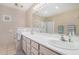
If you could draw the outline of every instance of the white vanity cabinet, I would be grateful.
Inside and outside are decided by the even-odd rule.
[[[31,39],[27,38],[28,37],[23,36],[22,40],[24,41],[22,41],[23,47],[23,52],[24,50],[25,54],[30,55],[57,55],[60,54],[44,46],[43,45],[36,42]]]

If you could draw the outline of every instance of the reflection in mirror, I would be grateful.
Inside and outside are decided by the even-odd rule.
[[[73,35],[77,34],[76,33],[76,25],[68,25],[68,34]]]
[[[64,26],[62,25],[58,25],[58,33],[60,34],[64,34]]]
[[[48,33],[54,33],[65,34],[69,34],[69,32],[73,32],[75,36],[77,34],[78,36],[79,32],[79,22],[78,24],[79,20],[79,4],[73,3],[47,3],[49,4],[43,3],[44,4],[40,3],[41,4],[38,3],[33,9],[33,16],[32,14],[33,20],[32,18],[33,22],[32,21],[33,28],[39,28],[39,32]],[[73,29],[71,29],[69,28],[73,25],[71,24],[76,25],[78,26],[73,26]]]
[[[41,28],[41,32],[49,33],[53,33],[54,31],[54,22],[52,21],[41,21],[40,28]]]

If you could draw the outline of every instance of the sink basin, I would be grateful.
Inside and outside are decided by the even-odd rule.
[[[50,44],[53,46],[63,49],[74,50],[78,50],[79,48],[79,41],[75,41],[69,42],[57,40],[50,40],[49,43]]]

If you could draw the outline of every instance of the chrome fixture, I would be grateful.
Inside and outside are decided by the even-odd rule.
[[[71,37],[70,35],[68,41],[71,42],[72,42]]]
[[[62,41],[66,41],[63,34],[61,34],[61,39]]]
[[[22,9],[23,5],[18,3],[17,3],[13,4],[18,7],[21,7]]]
[[[69,37],[68,41],[71,42],[72,42],[71,38],[72,34],[73,33],[69,32]]]

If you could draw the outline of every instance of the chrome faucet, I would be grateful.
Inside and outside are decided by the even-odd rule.
[[[63,34],[62,33],[61,38],[62,41],[66,41]]]

